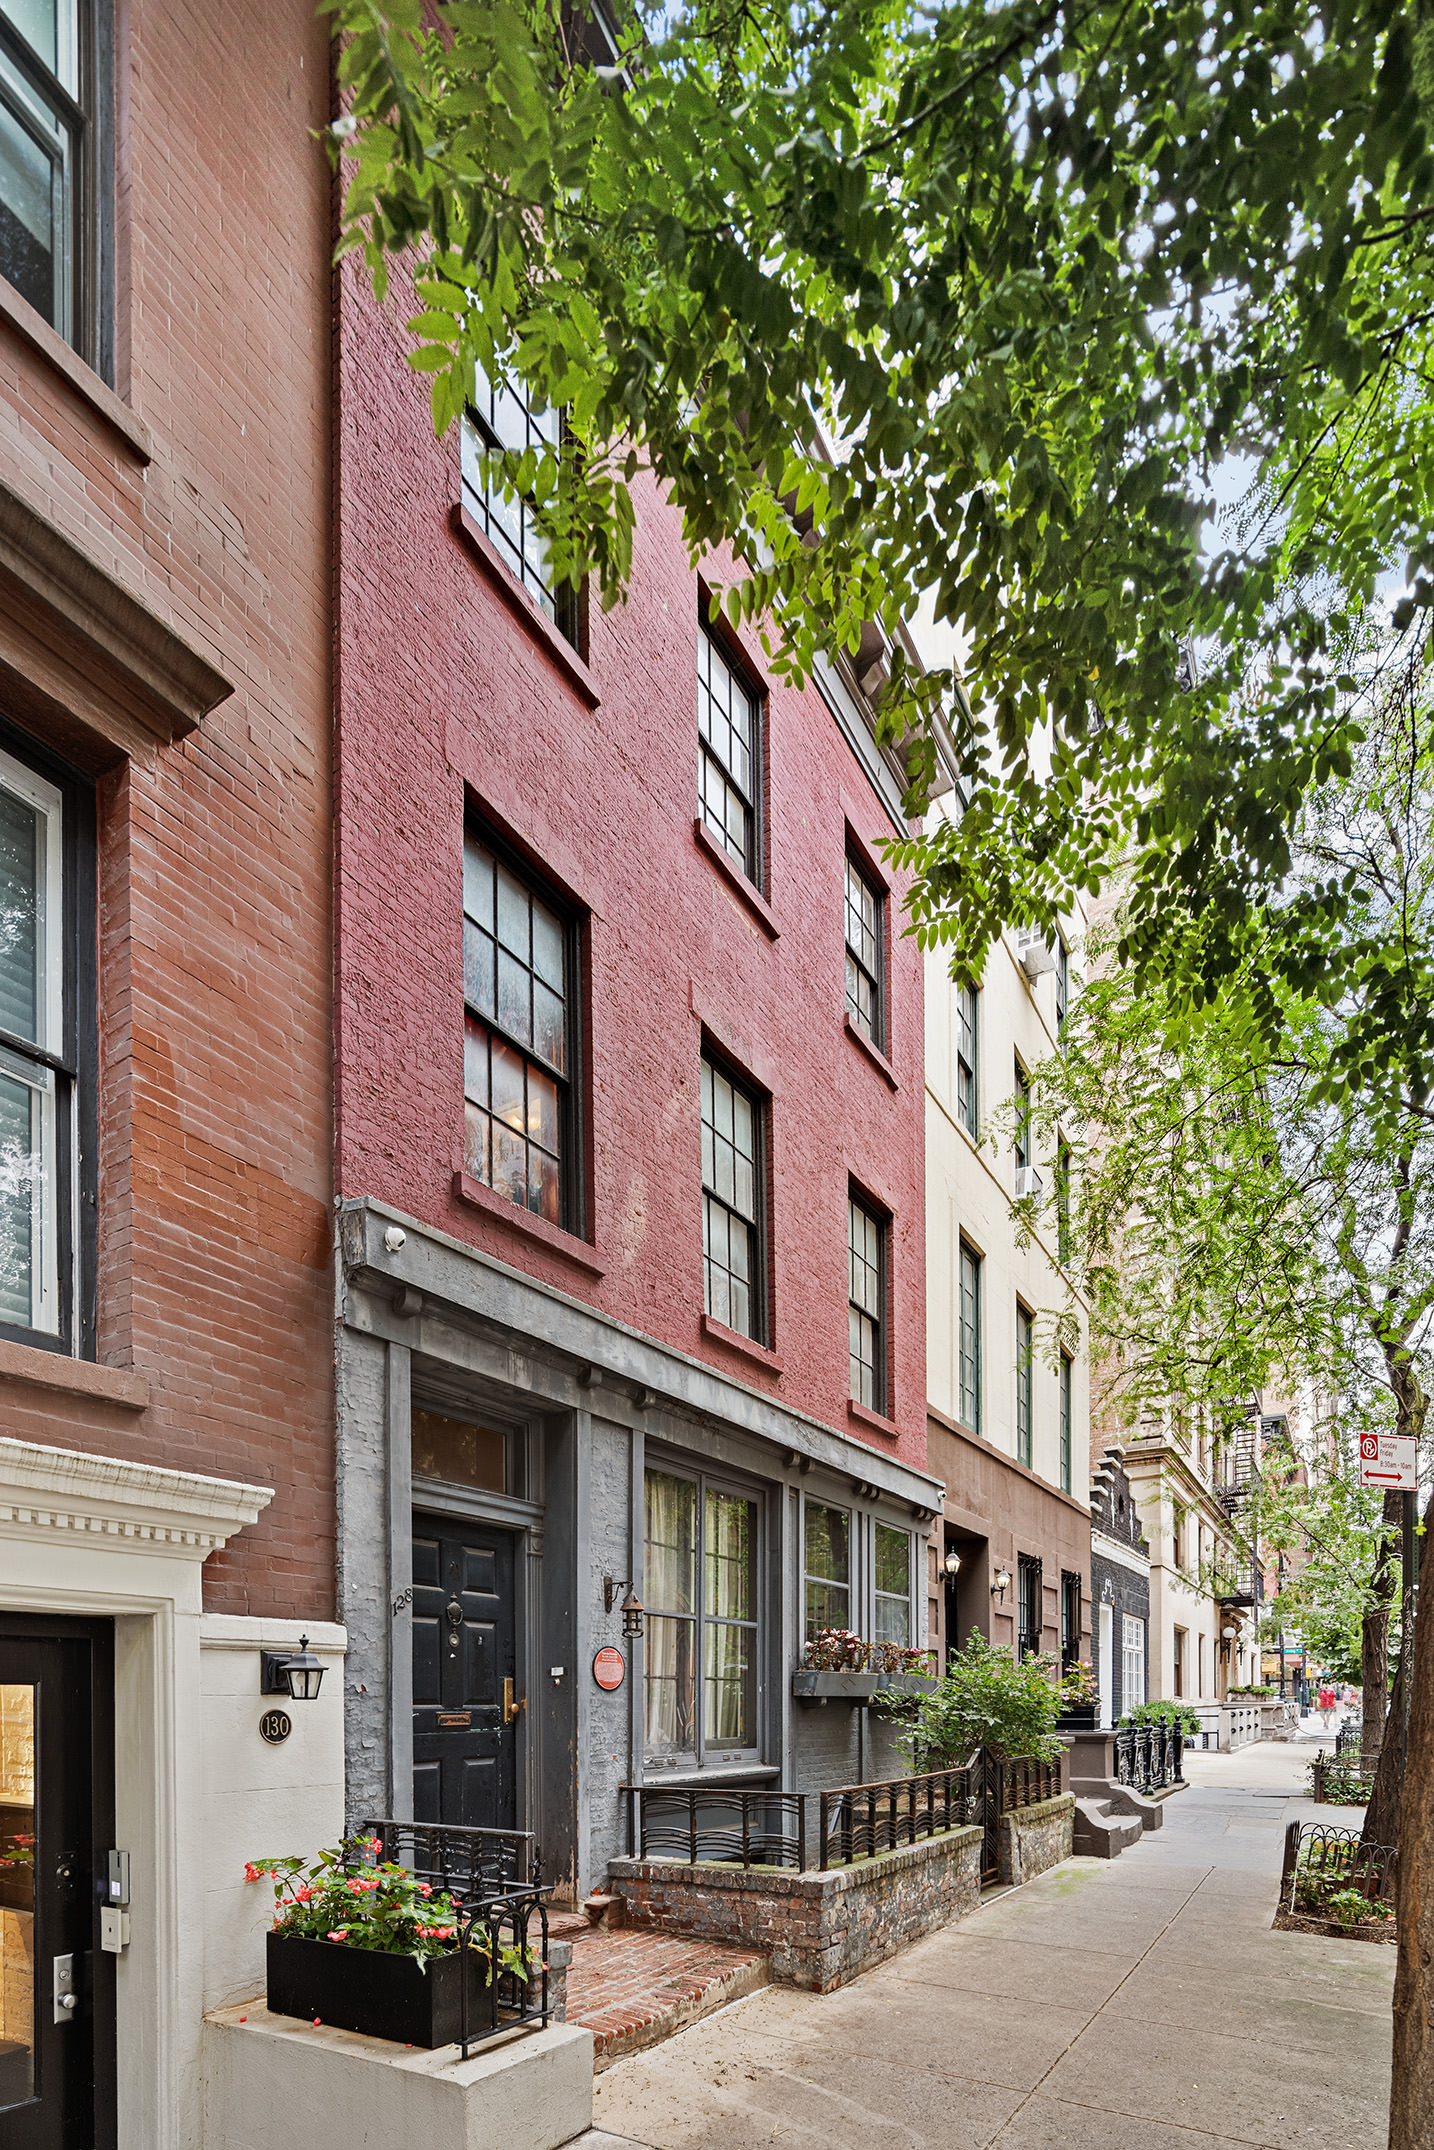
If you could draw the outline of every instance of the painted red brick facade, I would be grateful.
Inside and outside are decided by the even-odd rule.
[[[341,300],[340,718],[337,777],[338,1183],[342,1194],[374,1198],[543,1279],[610,1316],[918,1469],[925,1464],[921,961],[900,932],[900,886],[888,902],[890,1075],[844,1030],[843,873],[848,833],[871,851],[892,826],[823,699],[772,679],[755,638],[740,645],[748,671],[767,688],[766,905],[749,903],[694,835],[697,746],[694,658],[700,595],[673,516],[648,488],[640,496],[631,601],[604,617],[592,606],[585,667],[554,660],[550,635],[522,619],[526,601],[457,526],[459,438],[433,442],[426,389],[404,364],[401,301],[380,314],[355,275],[344,277]],[[461,843],[465,797],[583,912],[590,1126],[587,1242],[531,1227],[505,1203],[462,1192],[463,1034]],[[771,1352],[725,1342],[703,1328],[698,1079],[703,1032],[770,1098]],[[848,1413],[847,1175],[891,1215],[892,1434]]]
[[[99,1148],[97,1368],[16,1343],[0,1346],[0,1428],[6,1435],[273,1487],[272,1505],[205,1565],[206,1603],[221,1612],[331,1615],[333,1602],[329,546],[330,206],[327,164],[310,131],[328,119],[327,33],[308,0],[138,0],[115,10],[117,394],[68,351],[8,285],[0,285],[0,472],[15,495],[233,687],[184,737],[136,707],[131,679],[75,647],[7,583],[0,643],[0,716],[95,784],[98,826]]]

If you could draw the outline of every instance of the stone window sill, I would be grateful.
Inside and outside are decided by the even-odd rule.
[[[0,1379],[89,1401],[108,1403],[129,1411],[145,1411],[149,1402],[149,1383],[142,1374],[89,1361],[73,1359],[62,1354],[0,1338]]]
[[[118,395],[96,374],[6,279],[0,277],[0,319],[44,361],[51,372],[60,376],[74,395],[119,436],[143,466],[153,461],[153,442],[148,427]]]
[[[848,1012],[843,1018],[846,1035],[870,1061],[894,1093],[899,1091],[900,1084],[892,1065],[881,1051],[852,1020]]]
[[[557,629],[515,577],[475,519],[458,503],[450,511],[451,528],[470,550],[493,589],[539,649],[552,661],[584,704],[592,710],[600,706],[600,695],[595,679],[580,654]]]
[[[767,1371],[780,1375],[784,1370],[784,1363],[780,1356],[754,1340],[734,1331],[705,1313],[701,1319],[702,1335],[739,1353]]]
[[[453,1191],[458,1199],[482,1212],[522,1237],[540,1244],[595,1278],[605,1275],[606,1263],[592,1244],[512,1203],[485,1185],[460,1172],[454,1172]]]
[[[713,837],[699,817],[694,820],[694,838],[698,849],[718,871],[750,911],[765,934],[774,942],[780,935],[780,928],[773,913],[760,892],[738,867],[725,850]]]
[[[878,1413],[854,1399],[849,1398],[847,1405],[848,1418],[852,1423],[891,1439],[899,1438],[899,1427],[890,1418]]]

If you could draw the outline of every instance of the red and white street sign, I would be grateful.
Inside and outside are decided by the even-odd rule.
[[[1413,1437],[1370,1433],[1362,1433],[1359,1442],[1359,1481],[1360,1485],[1388,1490],[1412,1491],[1416,1490],[1416,1443]]]

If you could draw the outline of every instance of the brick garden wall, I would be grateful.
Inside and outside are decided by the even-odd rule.
[[[921,1935],[968,1914],[979,1903],[981,1830],[968,1827],[843,1868],[814,1873],[660,1861],[616,1860],[609,1865],[609,1885],[622,1899],[630,1922],[715,1941],[735,1942],[769,1953],[776,1981],[820,1992],[835,1990]]]

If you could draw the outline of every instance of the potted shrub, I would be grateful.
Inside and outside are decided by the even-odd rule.
[[[381,1840],[372,1837],[327,1850],[308,1866],[298,1857],[260,1858],[245,1865],[245,1881],[273,1878],[275,1911],[267,1945],[267,2004],[270,2011],[427,2049],[455,2042],[460,2035],[463,1976],[467,1975],[469,2026],[478,2025],[493,1971],[490,1941],[480,1927],[471,1934],[467,1949],[459,1947],[460,1911],[455,1901],[397,1864],[376,1864]],[[524,1950],[501,1945],[497,1970],[526,1981],[528,1966]]]
[[[1057,1720],[1057,1729],[1073,1731],[1096,1729],[1099,1701],[1098,1683],[1094,1666],[1089,1661],[1076,1659],[1065,1671],[1059,1686],[1060,1714]]]

